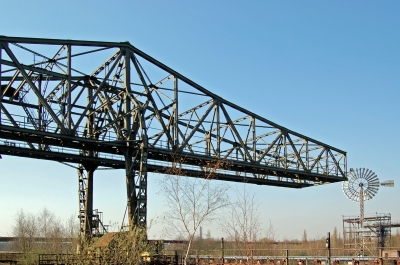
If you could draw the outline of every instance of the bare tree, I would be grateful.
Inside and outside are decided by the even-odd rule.
[[[29,213],[25,213],[21,208],[16,214],[15,219],[15,224],[12,228],[12,232],[13,236],[17,238],[16,242],[16,246],[17,250],[25,253],[31,251],[34,246],[35,238],[39,236],[38,228],[37,219],[34,215]]]
[[[64,228],[64,237],[67,238],[77,238],[79,235],[80,230],[79,226],[79,222],[75,215],[71,215],[67,220],[65,223]]]
[[[305,244],[308,242],[307,234],[306,229],[304,229],[302,239],[302,243]]]
[[[45,250],[51,251],[54,253],[62,252],[63,238],[65,234],[65,230],[64,225],[60,222],[62,221],[53,214],[55,213],[50,212],[47,208],[43,208],[38,214],[36,218],[37,222],[38,230],[38,237],[41,238],[41,241],[46,243]]]
[[[238,190],[236,200],[229,208],[227,216],[229,218],[224,218],[220,228],[227,234],[229,239],[233,241],[237,250],[239,251],[240,255],[249,257],[254,244],[262,235],[262,226],[259,215],[258,208],[259,204],[256,199],[255,196],[246,185],[243,185],[243,191]]]
[[[264,237],[259,240],[259,247],[260,246],[265,249],[271,249],[275,242],[276,238],[276,230],[273,225],[270,219],[269,222],[268,226],[264,226],[264,230],[262,234],[263,236]]]
[[[20,263],[28,265],[37,263],[37,253],[61,253],[63,249],[63,243],[65,234],[64,231],[64,226],[61,224],[60,219],[56,218],[55,215],[45,208],[36,215],[24,212],[22,209],[17,212],[15,216],[15,222],[12,228],[12,234],[16,239],[15,250],[19,251],[23,253],[23,257]]]
[[[197,231],[202,224],[214,220],[217,216],[217,212],[228,205],[229,202],[227,193],[228,185],[222,185],[212,180],[217,170],[224,166],[223,162],[219,161],[215,163],[210,163],[202,167],[204,174],[203,178],[195,178],[185,177],[185,172],[180,163],[174,163],[172,167],[160,182],[160,194],[164,196],[166,209],[164,216],[165,223],[168,229],[168,235],[173,236],[187,240],[188,242],[184,257],[186,263],[189,252]]]
[[[266,238],[272,242],[273,242],[277,239],[275,238],[276,236],[276,230],[273,225],[271,221],[270,219],[268,227],[267,226],[264,232],[265,239]]]
[[[331,242],[332,247],[338,247],[339,243],[339,238],[337,228],[335,225],[331,239],[332,243]]]

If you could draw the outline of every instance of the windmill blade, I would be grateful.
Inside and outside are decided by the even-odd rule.
[[[343,191],[347,197],[351,200],[356,201],[356,202],[359,201],[359,191],[354,188],[355,186],[359,186],[358,185],[356,182],[358,177],[357,176],[356,172],[352,172],[352,171],[347,174],[348,181],[343,182],[342,187]]]
[[[371,170],[364,168],[357,168],[351,171],[347,175],[348,181],[343,182],[342,187],[343,191],[348,198],[353,201],[360,202],[360,189],[364,190],[363,191],[363,201],[371,199],[376,195],[379,189],[379,179],[375,173]]]
[[[359,168],[361,169],[356,169],[356,175],[357,179],[361,179],[360,178],[364,179],[364,176],[366,172],[365,168]]]
[[[368,168],[365,172],[364,178],[369,181],[373,178],[375,174],[370,170]]]
[[[379,188],[379,183],[377,184],[372,186],[372,185],[367,188],[366,191],[373,193],[374,193],[376,194]]]
[[[366,181],[367,180],[370,182],[378,183],[379,186],[379,180],[377,176],[374,172],[370,171],[369,171],[366,177]]]
[[[364,178],[362,179],[366,178],[364,177],[366,173],[366,169],[365,168],[362,168],[358,169],[355,171],[359,173],[355,175],[357,175],[357,178]]]

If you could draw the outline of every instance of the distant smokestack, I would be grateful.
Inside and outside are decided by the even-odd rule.
[[[202,227],[200,225],[200,240],[202,240]]]

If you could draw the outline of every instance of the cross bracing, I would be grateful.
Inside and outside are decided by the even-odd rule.
[[[147,172],[164,173],[178,158],[186,175],[202,178],[205,164],[223,160],[226,167],[216,170],[215,179],[294,188],[300,188],[346,180],[346,152],[276,124],[213,93],[141,51],[127,42],[103,42],[9,37],[1,36],[0,41],[1,121],[0,130],[0,154],[12,155],[80,164],[87,171],[86,186],[91,187],[93,172],[99,167],[126,169],[128,210],[131,224],[146,224]],[[91,198],[86,194],[85,219],[91,214]],[[85,229],[91,229],[88,220]]]

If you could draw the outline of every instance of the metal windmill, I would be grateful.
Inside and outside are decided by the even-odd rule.
[[[361,229],[363,227],[364,213],[364,201],[372,199],[377,193],[379,189],[379,185],[390,187],[394,187],[394,181],[390,180],[380,183],[378,178],[376,174],[372,171],[368,169],[364,168],[360,168],[356,169],[351,168],[347,176],[348,177],[348,181],[343,182],[342,187],[345,194],[349,199],[360,203],[360,217],[359,221]]]

